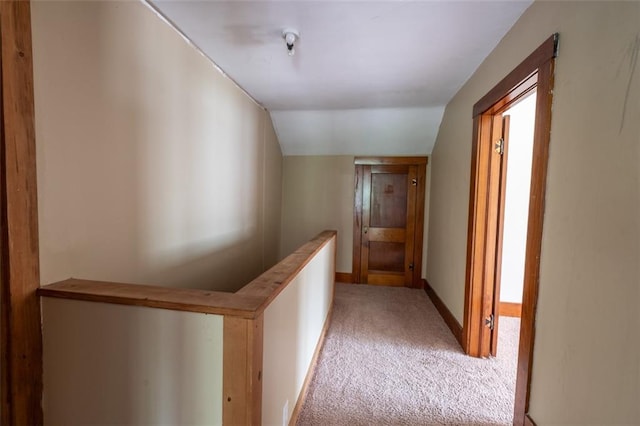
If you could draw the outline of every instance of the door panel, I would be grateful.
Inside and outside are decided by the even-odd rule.
[[[425,172],[426,158],[423,159],[424,164],[420,164],[420,158],[414,165],[407,161],[403,164],[393,164],[385,163],[360,165],[356,165],[356,209],[354,222],[354,273],[356,282],[379,285],[402,286],[413,286],[419,282],[419,271],[415,270],[416,255],[420,255],[416,249],[416,240],[422,241],[422,235],[416,236],[416,220],[422,217],[424,206],[416,202],[419,198],[424,200],[424,196],[418,192],[425,190],[423,185],[419,187],[418,182],[423,183],[425,179],[418,179],[419,174]]]
[[[486,238],[485,245],[496,246],[498,241],[499,229],[499,221],[494,219],[499,217],[502,173],[503,163],[503,157],[496,145],[503,137],[503,119],[501,115],[495,115],[492,120],[491,139],[491,151],[489,165],[489,187],[488,196],[489,204],[486,227]],[[482,356],[489,356],[497,347],[497,337],[494,341],[494,329],[497,333],[496,323],[498,310],[494,308],[494,287],[498,257],[497,251],[487,250],[485,255],[487,260],[487,265],[484,272],[486,283],[492,283],[485,285],[483,293],[485,326],[482,331],[481,350]],[[493,330],[489,325],[493,322]]]
[[[503,145],[502,149],[503,153],[501,157],[499,184],[498,213],[497,246],[494,287],[493,294],[493,306],[494,328],[491,336],[490,353],[493,357],[497,356],[498,340],[501,279],[502,259],[502,252],[504,233],[504,221],[505,211],[506,189],[507,167],[508,161],[509,133],[510,115],[502,115],[502,135]]]
[[[402,242],[392,242],[370,241],[369,245],[370,247],[368,263],[368,268],[371,270],[375,270],[397,272],[404,273],[405,257],[405,244]]]
[[[385,228],[405,228],[407,219],[407,173],[383,173],[379,170],[372,170],[371,179],[371,184],[370,227]]]

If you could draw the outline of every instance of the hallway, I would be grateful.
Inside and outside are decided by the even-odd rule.
[[[501,318],[498,358],[484,360],[472,358],[465,355],[424,291],[415,289],[358,285],[337,284],[332,319],[307,396],[299,417],[298,425],[443,424],[454,425],[507,425],[512,423],[513,400],[519,319]]]

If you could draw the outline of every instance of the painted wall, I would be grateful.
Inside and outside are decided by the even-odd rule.
[[[288,424],[308,372],[333,300],[336,246],[335,241],[325,245],[266,309],[264,315],[263,376],[263,401],[262,424],[267,425]]]
[[[284,162],[281,248],[280,256],[284,257],[324,229],[338,229],[337,272],[352,273],[354,194],[355,165],[353,156],[284,156]],[[427,165],[427,184],[425,200],[425,222],[423,256],[423,276],[426,269],[429,203],[430,165]]]
[[[444,110],[444,106],[419,108],[381,108],[314,110],[279,110],[271,111],[271,116],[280,139],[285,156],[332,155],[387,156],[424,156],[431,152]]]
[[[138,425],[145,424],[201,424],[213,425],[222,423],[222,368],[223,316],[53,298],[43,298],[43,351],[44,385],[43,402],[45,425],[100,424]]]
[[[463,310],[472,131],[471,106],[554,32],[560,32],[560,46],[556,69],[548,178],[542,247],[540,285],[533,364],[530,412],[537,424],[612,424],[635,423],[640,416],[640,270],[640,86],[640,69],[637,62],[640,45],[640,2],[547,2],[537,1],[530,7],[447,106],[433,153],[428,267],[427,276],[431,284],[460,322],[463,318]]]
[[[268,113],[251,100],[202,55],[142,2],[33,2],[32,7],[41,265],[42,284],[72,277],[206,289],[236,290],[276,262],[280,231],[281,153]]]
[[[350,273],[352,268],[354,191],[355,168],[353,156],[285,156],[283,166],[282,215],[280,255],[282,259],[325,229],[338,230],[336,270],[340,272]]]
[[[507,181],[505,193],[505,206],[500,293],[500,302],[522,303],[529,202],[535,116],[536,95],[533,94],[509,109],[504,113],[510,116],[510,123],[508,139],[507,166]]]

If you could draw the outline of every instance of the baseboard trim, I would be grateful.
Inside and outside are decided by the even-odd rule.
[[[335,280],[336,282],[347,283],[353,283],[353,277],[352,273],[335,272]]]
[[[463,348],[462,339],[462,327],[454,316],[430,285],[427,280],[423,279],[423,285],[426,292],[438,311],[460,345]]]
[[[515,317],[520,318],[521,316],[522,306],[520,303],[504,302],[500,302],[499,309],[499,316]]]
[[[537,426],[535,422],[532,419],[529,414],[526,414],[524,420],[524,426]]]
[[[324,344],[326,335],[331,322],[333,307],[333,301],[327,314],[327,318],[324,325],[308,371],[304,381],[289,422],[289,426],[295,426],[299,415],[307,395],[309,386],[315,372],[317,366],[318,358]]]

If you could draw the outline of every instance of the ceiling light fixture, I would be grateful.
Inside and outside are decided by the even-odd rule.
[[[295,30],[290,29],[286,29],[282,31],[282,36],[285,41],[287,48],[289,57],[295,55],[295,43],[299,38],[299,33]]]

